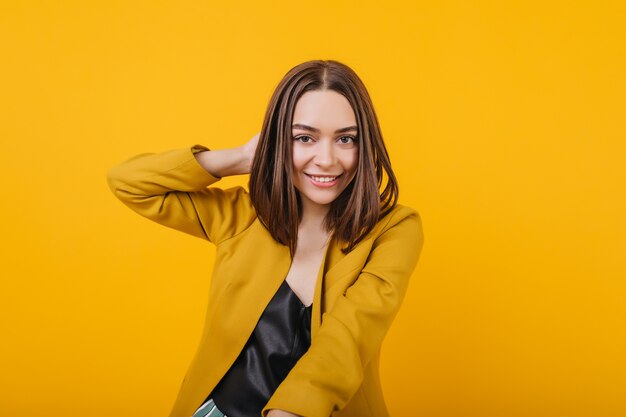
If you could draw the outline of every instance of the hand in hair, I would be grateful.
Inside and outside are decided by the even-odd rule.
[[[247,168],[248,166],[247,172],[249,173],[251,169],[252,162],[255,154],[259,139],[260,132],[254,136],[245,144],[241,146],[244,155],[247,162]]]
[[[215,177],[220,178],[227,176],[249,174],[256,147],[258,143],[259,134],[256,134],[253,138],[243,145],[236,147],[224,149],[198,152],[194,154],[195,158],[203,168]]]

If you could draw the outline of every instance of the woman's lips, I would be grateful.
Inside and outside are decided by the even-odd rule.
[[[322,188],[329,188],[335,185],[339,182],[339,178],[340,178],[342,174],[338,175],[334,180],[321,182],[314,180],[311,175],[307,174],[305,174],[308,178],[311,183],[317,187]],[[329,177],[331,176],[326,176]]]

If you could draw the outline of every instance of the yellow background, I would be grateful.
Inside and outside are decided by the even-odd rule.
[[[114,1],[3,1],[0,6],[0,171],[2,230],[0,308],[0,416],[166,416],[200,336],[214,248],[205,242],[147,221],[120,204],[106,187],[107,168],[140,152],[157,152],[200,143],[216,149],[242,144],[259,130],[271,92],[290,67],[310,59],[337,59],[353,67],[370,90],[400,185],[401,203],[415,207],[422,214],[426,244],[402,309],[384,343],[382,365],[383,388],[393,417],[616,417],[626,415],[626,192],[626,62],[626,7],[623,1],[543,1],[373,2],[325,1],[312,2]],[[246,184],[246,176],[222,180],[218,185]]]

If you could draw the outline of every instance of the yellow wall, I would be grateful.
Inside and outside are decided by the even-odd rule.
[[[374,101],[401,188],[401,201],[421,211],[426,244],[404,305],[384,344],[382,378],[393,417],[614,417],[626,415],[626,265],[626,138],[624,98],[626,94],[626,8],[623,1],[563,1],[353,2],[325,1],[270,4],[203,1],[5,1],[0,6],[0,172],[2,227],[0,309],[0,416],[59,416],[166,416],[200,336],[214,249],[203,241],[151,223],[128,210],[109,191],[104,174],[109,167],[139,152],[154,152],[201,143],[214,148],[240,145],[258,131],[272,90],[287,70],[301,61],[319,58],[337,59],[351,65],[366,83]],[[223,180],[220,185],[245,184],[245,176]]]

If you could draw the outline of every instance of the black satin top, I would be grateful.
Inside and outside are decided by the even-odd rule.
[[[305,306],[293,291],[285,279],[265,309],[249,339],[236,360],[208,397],[213,399],[217,408],[229,417],[260,417],[262,410],[276,389],[299,359],[309,349],[312,305]]]

